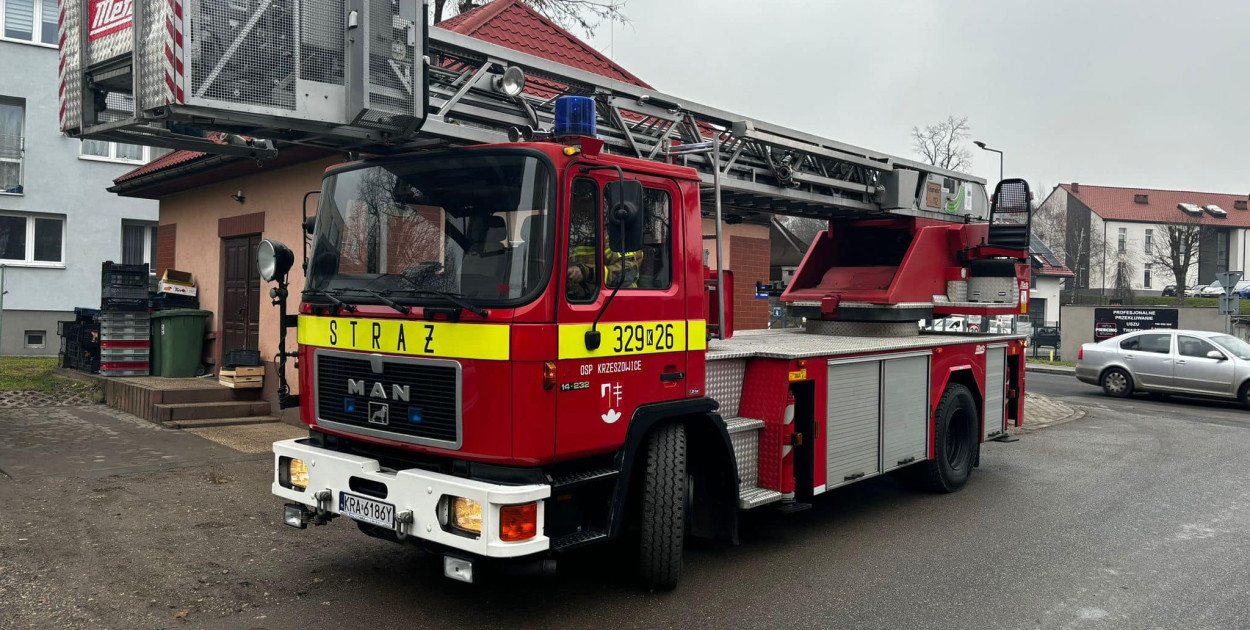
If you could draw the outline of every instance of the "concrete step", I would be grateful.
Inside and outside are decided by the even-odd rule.
[[[223,387],[188,389],[170,389],[162,391],[160,396],[161,404],[184,404],[195,403],[228,402],[246,400],[250,401],[260,399],[261,389],[249,390],[237,390]]]
[[[188,429],[261,424],[276,423],[279,419],[273,416],[253,416],[249,417],[192,419],[186,420],[173,420],[162,423],[165,427],[181,429]]]
[[[268,416],[271,412],[271,405],[265,401],[226,401],[222,402],[159,404],[153,405],[155,421],[163,423],[173,420],[191,420],[221,418],[231,418],[255,416]]]

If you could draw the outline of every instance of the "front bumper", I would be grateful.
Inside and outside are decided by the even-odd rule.
[[[377,460],[333,451],[301,443],[298,438],[274,443],[274,474],[272,489],[273,495],[313,508],[324,508],[334,514],[339,514],[339,494],[342,489],[351,492],[350,478],[355,477],[383,484],[387,489],[387,497],[381,501],[395,505],[396,513],[412,511],[412,523],[398,524],[399,533],[479,556],[494,558],[512,558],[543,552],[550,548],[550,539],[544,535],[544,500],[550,497],[550,485],[506,486],[415,469],[395,471],[383,470]],[[482,532],[478,538],[470,538],[445,530],[438,520],[439,501],[444,495],[464,497],[479,502],[483,510]],[[527,540],[516,542],[501,541],[499,537],[500,522],[499,515],[501,506],[530,503],[538,501],[538,534]],[[306,462],[310,484],[305,490],[283,487],[279,481],[281,457],[297,458]],[[324,490],[330,493],[329,501],[319,501],[313,496]]]

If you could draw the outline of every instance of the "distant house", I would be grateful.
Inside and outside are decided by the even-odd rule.
[[[1073,272],[1066,266],[1057,257],[1037,235],[1032,235],[1030,245],[1031,279],[1029,301],[1029,320],[1034,328],[1045,326],[1059,326],[1059,300],[1064,281],[1074,276]]]
[[[1129,280],[1118,285],[1143,294],[1159,294],[1165,286],[1175,283],[1171,270],[1151,262],[1149,253],[1162,245],[1166,226],[1172,224],[1198,223],[1201,230],[1201,239],[1195,261],[1186,275],[1186,285],[1211,284],[1219,272],[1244,269],[1247,259],[1247,239],[1250,235],[1250,196],[1244,195],[1138,188],[1099,186],[1072,183],[1056,186],[1037,212],[1065,217],[1062,242],[1063,261],[1074,274],[1071,288],[1108,291],[1117,288],[1117,277]]]

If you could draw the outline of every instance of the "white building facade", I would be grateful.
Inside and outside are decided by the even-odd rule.
[[[4,266],[3,309],[0,313],[0,355],[33,354],[56,355],[59,348],[56,321],[73,318],[74,307],[98,307],[100,300],[101,262],[149,262],[153,254],[159,206],[153,201],[119,197],[106,191],[113,179],[152,157],[145,147],[99,142],[83,142],[63,136],[59,129],[57,3],[53,0],[0,0],[0,57],[6,72],[0,80],[0,266]]]

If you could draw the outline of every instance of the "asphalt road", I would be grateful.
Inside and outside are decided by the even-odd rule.
[[[1105,395],[1099,387],[1078,381],[1075,377],[1042,373],[1031,372],[1026,375],[1026,391],[1046,395],[1069,404],[1112,412],[1152,417],[1156,415],[1163,415],[1186,419],[1192,422],[1221,423],[1236,426],[1250,426],[1250,412],[1235,401],[1170,395],[1164,398],[1140,393],[1125,399],[1117,399]]]
[[[1250,423],[1202,419],[1205,406],[1178,414],[1175,407],[1136,399],[1119,408],[1092,407],[1086,418],[1022,435],[1018,442],[986,444],[981,465],[963,492],[945,496],[910,493],[881,478],[821,496],[814,509],[789,516],[766,510],[744,518],[741,546],[693,542],[688,548],[686,578],[674,593],[650,593],[633,586],[629,548],[621,546],[579,554],[564,560],[555,579],[496,575],[477,585],[464,585],[441,578],[439,559],[360,535],[345,518],[324,527],[300,532],[280,525],[279,502],[268,494],[268,460],[209,453],[183,465],[102,477],[58,468],[50,450],[42,472],[31,465],[13,479],[0,479],[0,627],[387,628],[1250,628],[1250,485],[1244,482],[1250,466]],[[1030,373],[1034,391],[1056,388],[1068,400],[1114,404],[1061,382]],[[102,417],[108,429],[133,450],[134,427]],[[10,430],[33,417],[0,414],[0,430]]]

